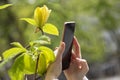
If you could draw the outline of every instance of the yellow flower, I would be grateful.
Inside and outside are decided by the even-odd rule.
[[[45,33],[43,32],[54,35],[59,35],[58,29],[56,28],[57,27],[50,23],[47,23],[47,21],[51,12],[52,11],[48,9],[46,5],[42,6],[44,7],[37,7],[34,12],[34,19],[28,18],[21,18],[21,20],[23,20],[31,24],[36,27],[36,31],[35,32],[41,31],[42,33],[43,34]]]
[[[34,19],[37,25],[37,27],[42,28],[45,24],[47,21],[50,14],[51,10],[48,10],[47,6],[45,5],[42,7],[37,7],[34,12]]]

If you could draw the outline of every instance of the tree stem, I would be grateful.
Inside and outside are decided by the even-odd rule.
[[[35,72],[34,80],[36,80],[37,72],[38,67],[38,63],[40,55],[39,53],[36,61],[36,65]]]
[[[38,65],[40,55],[39,53],[36,61],[36,65],[35,72],[34,80],[36,80],[37,73]],[[39,30],[41,30],[42,35],[44,35],[44,33],[42,29],[40,27]]]
[[[42,29],[40,28],[42,35],[44,35],[44,33]]]

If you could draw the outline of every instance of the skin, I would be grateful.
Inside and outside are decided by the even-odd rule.
[[[73,48],[74,46],[72,53],[70,65],[68,69],[64,70],[65,75],[67,79],[68,80],[83,80],[84,76],[85,76],[89,69],[87,62],[85,59],[82,59],[80,48],[80,46],[75,36],[73,42]],[[62,70],[62,55],[65,49],[65,43],[63,42],[61,42],[57,52],[56,58],[55,62],[50,65],[47,71],[46,75],[45,80],[53,80],[57,79],[57,77],[61,74]]]

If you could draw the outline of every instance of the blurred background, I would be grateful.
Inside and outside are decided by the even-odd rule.
[[[60,34],[59,36],[50,36],[52,39],[52,45],[50,46],[53,50],[56,46],[58,46],[61,39],[61,38],[64,22],[69,21],[75,21],[76,23],[76,28],[75,35],[78,39],[81,47],[82,57],[86,59],[88,61],[90,69],[87,75],[87,77],[91,80],[120,80],[120,29],[120,0],[0,0],[0,5],[4,4],[9,3],[13,4],[13,6],[0,11],[0,52],[2,55],[2,52],[11,47],[10,43],[15,41],[19,42],[25,46],[26,46],[28,42],[38,37],[39,34],[34,34],[35,27],[34,27],[23,21],[21,21],[18,19],[25,17],[33,18],[34,10],[37,6],[41,6],[45,5],[49,6],[47,7],[52,10],[52,12],[48,21],[48,22],[52,23],[57,26],[58,30],[59,30]],[[65,80],[64,76],[60,76],[61,80]]]

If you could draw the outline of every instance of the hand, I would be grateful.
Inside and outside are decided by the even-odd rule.
[[[46,74],[45,79],[46,80],[53,80],[57,79],[57,77],[61,74],[62,70],[62,53],[64,52],[65,46],[64,42],[61,42],[61,43],[57,51],[56,59],[55,62],[52,63],[49,67]]]
[[[74,48],[72,53],[70,67],[68,69],[64,70],[65,75],[67,79],[68,80],[83,80],[84,77],[88,71],[89,70],[88,65],[86,61],[87,60],[82,59],[81,54],[80,47],[78,42],[76,38],[74,36],[73,44]]]

